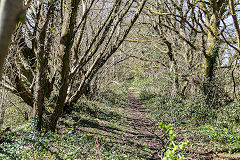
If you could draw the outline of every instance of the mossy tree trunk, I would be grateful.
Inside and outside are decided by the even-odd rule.
[[[45,45],[46,35],[47,27],[48,27],[51,16],[54,10],[54,5],[52,2],[49,6],[49,7],[45,23],[41,29],[39,40],[38,52],[37,52],[36,56],[37,60],[36,75],[35,94],[34,98],[33,115],[34,118],[36,122],[36,129],[40,131],[41,131],[43,122],[43,111],[45,107],[44,106],[44,100],[47,95],[47,91],[45,87],[47,83],[47,74],[46,70],[48,62],[48,51],[47,47],[50,45]],[[51,44],[49,41],[50,39],[49,37],[46,43]]]
[[[53,112],[49,118],[47,123],[46,126],[46,131],[55,131],[57,123],[58,120],[63,111],[64,106],[67,95],[68,85],[69,85],[70,65],[70,59],[71,51],[73,44],[73,39],[75,35],[74,31],[76,24],[77,13],[80,1],[78,0],[72,0],[70,4],[67,8],[67,11],[65,12],[63,24],[62,26],[61,41],[60,51],[61,51],[63,55],[62,54],[61,76],[59,94],[57,100],[56,105]],[[67,14],[69,10],[70,14]]]
[[[214,76],[215,68],[219,54],[220,46],[220,25],[221,18],[226,10],[225,11],[226,4],[227,4],[225,0],[218,0],[220,1],[215,0],[211,0],[209,6],[210,11],[206,18],[207,31],[206,50],[205,47],[203,52],[204,54],[203,70],[204,76],[203,91],[206,96],[206,103],[211,104],[213,100],[216,84],[215,86],[214,80]]]

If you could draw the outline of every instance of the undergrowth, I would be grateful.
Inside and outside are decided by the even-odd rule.
[[[126,88],[116,85],[111,85],[111,87],[104,90],[96,97],[92,100],[88,100],[87,98],[83,97],[76,103],[71,113],[62,115],[58,123],[57,133],[48,132],[47,134],[38,132],[34,130],[32,122],[19,118],[19,112],[13,113],[12,117],[17,114],[18,123],[14,125],[15,120],[5,123],[4,127],[9,126],[11,127],[11,131],[2,133],[0,135],[0,159],[44,159],[90,159],[88,160],[103,159],[109,160],[118,159],[134,159],[138,160],[145,159],[146,155],[150,151],[146,148],[140,148],[133,144],[134,140],[124,141],[121,136],[128,134],[128,126],[122,124],[125,120],[124,106],[126,106],[128,102],[127,98],[128,94],[128,90]]]
[[[6,112],[6,117],[7,121],[4,122],[4,127],[11,126],[11,132],[0,133],[0,157],[3,159],[107,159],[146,159],[152,152],[146,147],[139,148],[135,143],[134,136],[126,141],[121,138],[125,136],[131,137],[129,130],[130,126],[126,122],[126,107],[128,104],[128,95],[129,91],[134,91],[142,104],[143,112],[147,117],[151,117],[157,122],[163,122],[163,124],[172,124],[175,132],[176,140],[171,139],[171,129],[165,129],[171,141],[167,155],[174,155],[178,149],[191,150],[190,152],[181,151],[181,156],[189,157],[191,151],[196,151],[200,153],[204,153],[204,149],[206,148],[215,154],[222,153],[240,153],[240,103],[236,101],[217,108],[209,108],[204,102],[204,97],[201,95],[189,99],[178,96],[170,98],[164,94],[156,90],[151,90],[150,86],[153,81],[150,77],[146,82],[140,77],[133,79],[133,82],[126,85],[113,83],[104,88],[91,100],[83,97],[76,103],[71,113],[63,115],[60,119],[58,124],[57,133],[50,133],[45,134],[36,132],[32,127],[32,123],[25,120],[22,112],[16,112],[16,107],[10,107]],[[180,142],[189,140],[189,145],[182,147]],[[24,113],[28,109],[21,111]],[[13,117],[13,121],[8,119]]]
[[[38,133],[33,131],[29,124],[26,127],[7,134],[2,135],[1,138],[0,155],[1,159],[130,159],[130,157],[133,159],[141,159],[141,157],[138,157],[138,150],[131,150],[131,153],[126,152],[125,148],[127,147],[126,145],[117,143],[108,139],[103,136],[94,134],[77,133],[73,134],[69,132],[66,134],[62,134],[54,133],[50,132],[44,135]]]
[[[201,96],[197,97],[193,100],[183,99],[181,97],[171,98],[157,94],[153,95],[144,95],[147,93],[143,93],[139,96],[141,101],[145,104],[147,111],[153,118],[159,121],[166,123],[170,123],[177,127],[178,131],[179,137],[189,137],[191,140],[191,146],[195,146],[195,142],[197,144],[201,143],[205,146],[209,147],[212,152],[217,153],[227,152],[230,153],[240,153],[240,127],[239,123],[240,111],[240,102],[234,102],[216,109],[209,108],[204,102]],[[199,148],[200,146],[194,147]]]
[[[184,97],[175,93],[174,96],[170,96],[173,89],[169,89],[174,85],[170,75],[163,75],[166,79],[157,81],[153,79],[151,83],[151,78],[147,77],[141,77],[137,76],[132,82],[132,86],[138,92],[138,98],[144,106],[147,115],[159,122],[163,122],[165,124],[173,124],[174,129],[176,129],[176,133],[177,141],[181,142],[184,138],[189,140],[189,144],[187,148],[188,152],[185,152],[189,159],[193,158],[197,158],[189,152],[197,152],[199,155],[208,152],[214,153],[216,156],[220,153],[240,153],[240,101],[235,101],[227,104],[222,103],[218,106],[209,107],[205,102],[206,98],[203,94],[199,93],[192,96]]]

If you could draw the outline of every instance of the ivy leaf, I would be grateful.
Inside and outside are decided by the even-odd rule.
[[[25,13],[21,15],[19,19],[20,22],[23,23],[26,21],[26,13]]]

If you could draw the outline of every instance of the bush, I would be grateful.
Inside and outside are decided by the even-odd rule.
[[[163,129],[164,133],[165,133],[168,140],[168,146],[169,146],[167,151],[164,154],[163,160],[181,160],[185,157],[181,154],[181,152],[189,142],[187,141],[182,142],[179,144],[176,143],[176,135],[172,132],[174,132],[173,129],[173,125],[171,124],[166,125],[161,122],[159,124],[159,129]]]

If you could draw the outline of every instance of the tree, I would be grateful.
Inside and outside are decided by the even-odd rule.
[[[6,57],[8,53],[8,47],[11,40],[11,36],[15,29],[16,25],[19,20],[20,17],[23,12],[22,8],[23,2],[22,0],[1,0],[0,3],[0,49],[1,47],[0,54],[0,80],[1,80],[3,68],[3,66],[5,62]]]
[[[37,122],[37,129],[41,131],[43,122],[45,122],[46,130],[55,130],[58,119],[65,111],[71,109],[83,94],[87,94],[92,81],[98,72],[105,64],[108,60],[119,48],[135,23],[144,7],[146,0],[138,1],[131,0],[131,1],[120,0],[112,1],[98,1],[94,0],[84,1],[75,0],[67,1],[57,0],[55,1],[43,1],[43,3],[33,2],[28,10],[25,23],[19,27],[14,36],[15,43],[11,46],[15,54],[8,60],[13,62],[9,68],[18,71],[12,76],[8,76],[9,81],[4,86],[23,99],[29,106],[33,107],[33,115]]]
[[[232,100],[230,91],[225,88],[230,86],[218,77],[223,77],[225,72],[230,73],[229,70],[235,65],[231,65],[237,63],[235,53],[230,51],[231,47],[235,49],[236,41],[234,35],[230,36],[233,29],[233,23],[229,21],[230,10],[228,5],[228,1],[208,1],[182,0],[178,1],[172,0],[168,1],[150,0],[146,5],[144,12],[139,19],[140,22],[133,28],[135,32],[131,32],[131,36],[126,43],[130,43],[134,46],[136,51],[129,56],[148,61],[150,65],[157,65],[160,67],[159,72],[167,72],[172,75],[171,79],[172,89],[170,93],[173,95],[179,94],[184,97],[193,96],[200,93],[206,98],[206,102],[211,106],[219,106],[220,103],[224,102],[228,102]],[[226,62],[230,64],[227,66]],[[227,76],[231,77],[231,74]]]

